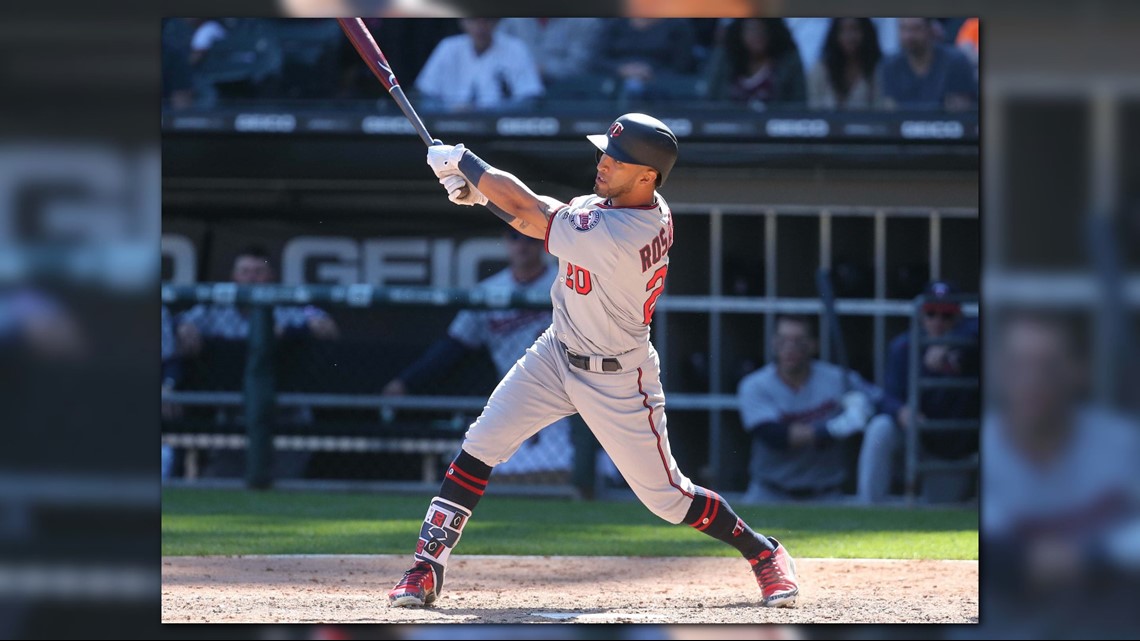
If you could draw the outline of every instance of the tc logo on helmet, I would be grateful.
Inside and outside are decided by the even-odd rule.
[[[619,122],[614,122],[609,129],[608,134],[611,138],[615,138],[620,136],[624,128],[624,126]]]

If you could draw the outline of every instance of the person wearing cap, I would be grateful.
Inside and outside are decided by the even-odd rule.
[[[925,377],[965,377],[979,375],[978,320],[963,317],[960,303],[952,297],[959,292],[950,282],[934,281],[925,288],[920,331],[926,337],[960,336],[973,338],[974,346],[955,346],[936,344],[926,346],[920,358],[922,371],[917,375]],[[894,417],[899,428],[906,430],[915,423],[908,400],[909,396],[911,332],[907,330],[893,339],[889,347],[885,376],[886,408]],[[923,390],[918,405],[920,419],[977,419],[980,411],[979,391],[968,389],[935,389]],[[920,442],[925,455],[947,460],[955,460],[970,456],[978,451],[978,439],[976,431],[951,430],[923,433]],[[969,478],[943,479],[947,483],[931,483],[923,489],[924,499],[933,502],[965,500],[971,490]],[[903,446],[902,434],[897,432],[898,447]]]

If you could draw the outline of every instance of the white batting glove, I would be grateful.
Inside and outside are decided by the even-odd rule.
[[[872,413],[873,408],[867,396],[861,392],[853,391],[846,394],[842,401],[844,411],[826,422],[826,428],[834,439],[843,439],[863,430]]]
[[[485,205],[488,201],[487,197],[475,187],[470,185],[465,177],[461,174],[452,174],[441,177],[439,181],[448,192],[449,200],[455,204],[468,206],[479,205]]]
[[[448,175],[459,173],[458,163],[466,150],[463,144],[459,144],[454,146],[448,145],[433,145],[427,149],[427,162],[437,177],[441,178]]]

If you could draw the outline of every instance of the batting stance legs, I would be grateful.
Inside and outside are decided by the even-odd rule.
[[[414,566],[388,595],[393,606],[429,605],[442,590],[447,560],[484,491],[494,466],[508,459],[521,444],[551,422],[578,411],[639,498],[653,513],[673,524],[683,523],[735,547],[750,562],[767,606],[793,606],[798,595],[792,559],[775,539],[756,534],[717,493],[693,484],[679,469],[670,451],[657,353],[649,344],[619,357],[620,372],[588,371],[569,364],[565,350],[549,329],[520,359],[494,390],[483,412],[469,430],[462,450],[448,469],[438,497],[432,499],[417,543]]]

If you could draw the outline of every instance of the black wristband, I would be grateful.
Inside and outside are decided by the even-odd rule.
[[[469,150],[465,150],[458,163],[458,167],[461,173],[477,188],[481,178],[491,167],[484,161]]]

